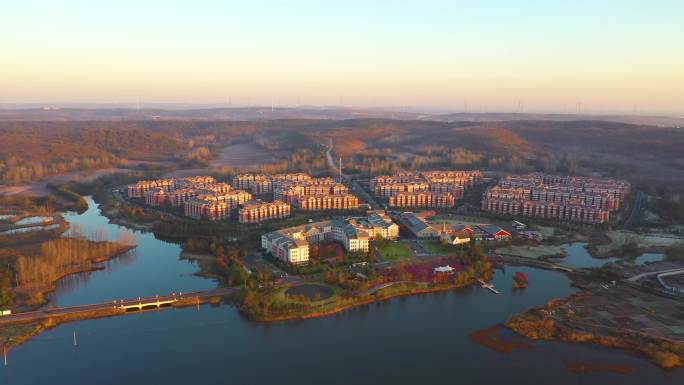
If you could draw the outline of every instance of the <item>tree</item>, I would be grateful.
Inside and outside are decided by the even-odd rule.
[[[8,306],[12,304],[15,297],[14,293],[12,289],[11,272],[8,268],[2,267],[0,270],[0,306]]]
[[[239,263],[233,262],[229,268],[229,272],[228,279],[229,285],[233,286],[244,285],[248,279],[250,275]]]

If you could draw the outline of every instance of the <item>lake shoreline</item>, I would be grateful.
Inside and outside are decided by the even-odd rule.
[[[465,285],[442,285],[424,288],[411,288],[379,297],[375,294],[370,295],[370,297],[351,303],[342,303],[331,309],[320,311],[310,308],[304,309],[300,312],[284,315],[274,316],[270,315],[266,316],[252,314],[241,309],[241,312],[250,320],[256,322],[263,323],[284,322],[294,320],[300,320],[326,317],[344,312],[355,308],[383,302],[394,298],[423,295],[470,287],[477,285],[477,282],[472,282]],[[422,285],[429,285],[431,284],[419,283]],[[318,306],[320,307],[327,305],[323,304]]]
[[[648,359],[653,363],[663,369],[672,369],[684,365],[684,344],[673,341],[661,336],[624,328],[601,326],[598,321],[589,324],[582,320],[578,320],[572,311],[573,307],[584,304],[591,304],[584,307],[595,307],[592,302],[593,293],[586,289],[562,299],[554,299],[539,307],[535,307],[511,317],[506,321],[505,326],[523,336],[536,340],[558,341],[572,343],[592,344],[611,348],[632,351]]]

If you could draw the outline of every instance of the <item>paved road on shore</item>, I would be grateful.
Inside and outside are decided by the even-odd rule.
[[[367,203],[375,210],[383,210],[382,206],[365,190],[361,187],[359,183],[350,176],[343,173],[342,178],[343,182],[346,182],[353,193],[358,196]],[[333,147],[331,145],[326,151],[326,156],[329,167],[334,171],[336,175],[339,175],[339,166],[335,164],[335,163],[332,157],[332,152]]]
[[[40,310],[28,312],[18,313],[6,316],[0,316],[0,326],[18,323],[24,323],[38,321],[57,316],[61,316],[101,310],[108,310],[115,307],[130,306],[142,303],[150,303],[158,301],[186,300],[198,298],[204,300],[212,297],[221,296],[228,296],[234,294],[237,288],[219,288],[213,290],[182,293],[175,293],[167,295],[151,297],[143,297],[103,303],[82,305],[66,307],[45,308]]]
[[[684,268],[673,268],[675,269],[670,269],[658,271],[648,272],[638,274],[627,279],[627,281],[634,282],[636,282],[643,278],[650,276],[666,273],[677,272],[684,272]]]
[[[623,230],[631,230],[634,226],[637,220],[640,213],[642,204],[644,199],[643,193],[637,190],[635,196],[635,202],[631,212],[629,216],[625,222],[623,226]]]

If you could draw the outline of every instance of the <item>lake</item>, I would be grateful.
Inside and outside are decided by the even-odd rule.
[[[324,318],[264,324],[247,321],[231,306],[189,308],[151,312],[65,324],[38,336],[9,353],[9,366],[0,368],[0,384],[193,384],[410,384],[453,383],[476,384],[684,384],[684,371],[665,372],[631,353],[584,345],[534,341],[535,348],[503,354],[475,344],[467,337],[472,331],[496,325],[514,314],[575,292],[563,273],[524,267],[509,267],[504,271],[496,271],[494,282],[501,294],[475,287],[434,294],[397,298]],[[216,283],[193,275],[197,269],[192,263],[179,258],[180,249],[177,245],[159,240],[149,233],[136,232],[139,242],[137,253],[106,264],[108,269],[62,282],[52,301],[61,305],[89,303],[127,297],[212,288]],[[563,360],[629,365],[637,369],[634,375],[623,375],[607,373],[575,374],[565,368]],[[89,198],[89,210],[81,215],[67,214],[68,221],[92,228],[106,228],[113,239],[123,228],[109,224]],[[511,290],[512,277],[517,270],[528,275],[530,285],[526,290]],[[74,331],[79,339],[76,347],[72,341]]]

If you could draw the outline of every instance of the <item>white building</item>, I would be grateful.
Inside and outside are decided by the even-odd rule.
[[[393,239],[398,236],[398,226],[382,212],[369,212],[369,216],[365,218],[349,218],[342,220],[334,220],[319,222],[283,229],[262,235],[262,248],[270,253],[275,257],[284,261],[295,264],[308,262],[309,257],[309,245],[317,244],[326,241],[333,241],[341,243],[347,252],[354,252],[359,251],[368,252],[370,240],[376,236]]]

